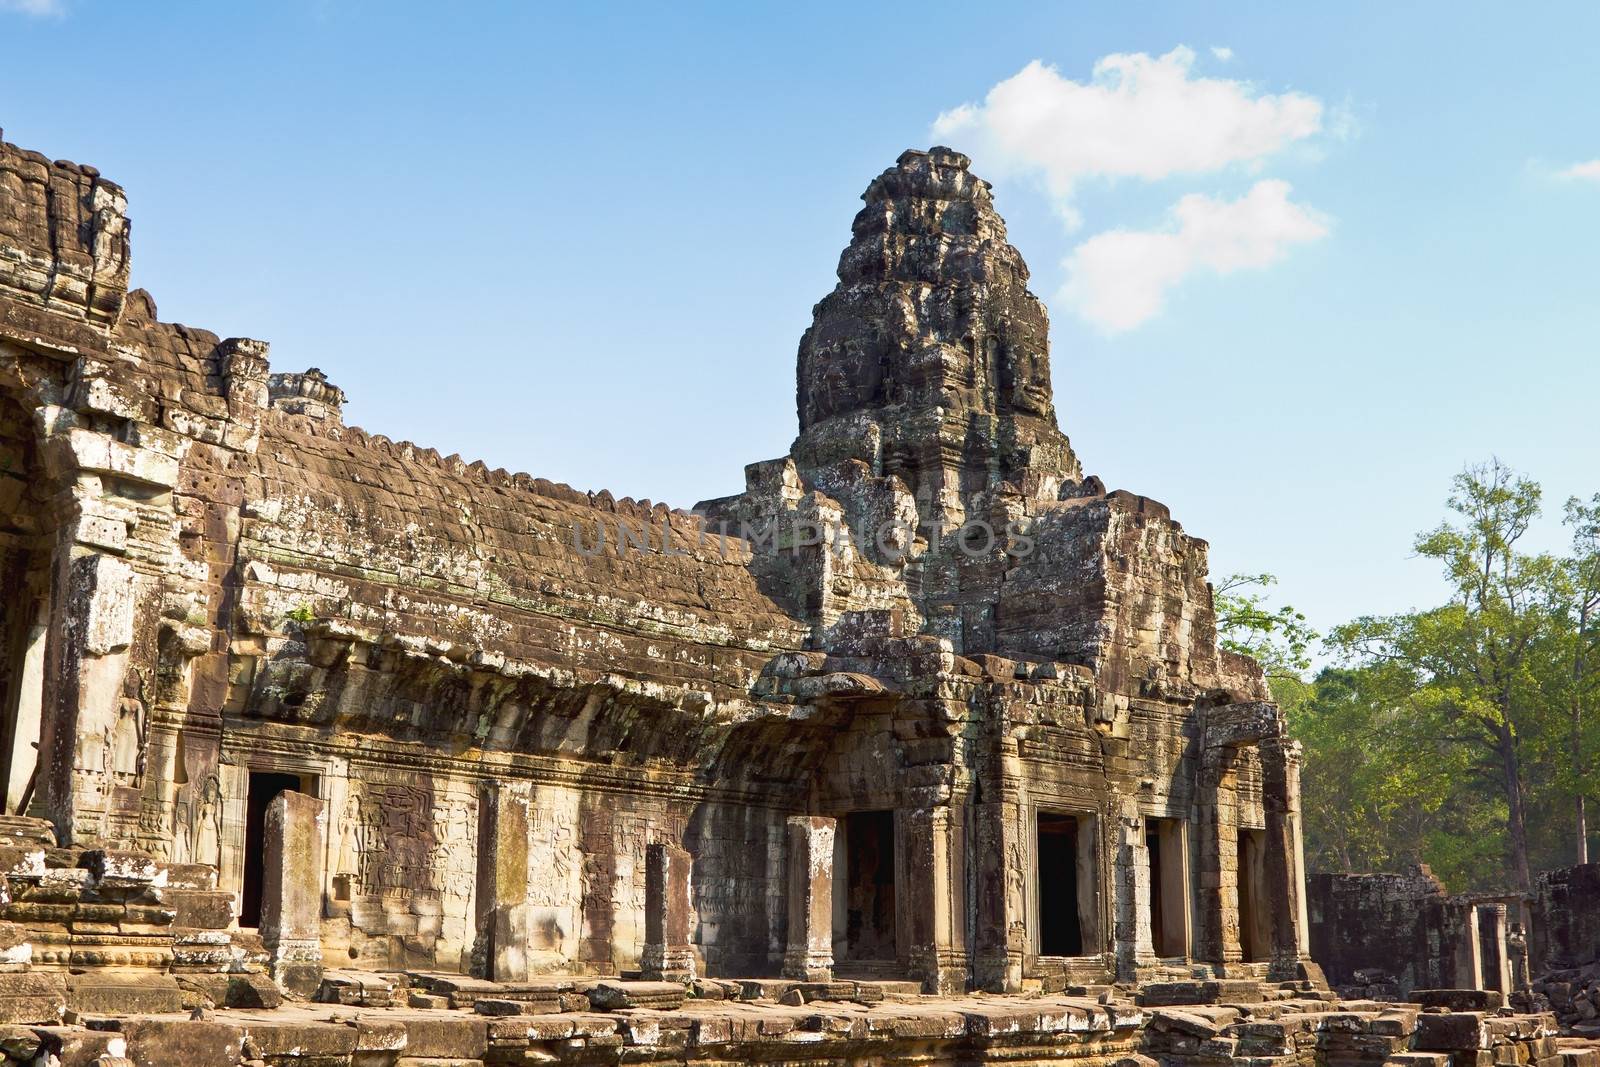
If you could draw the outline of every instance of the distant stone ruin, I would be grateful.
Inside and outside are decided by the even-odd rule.
[[[749,465],[745,492],[685,512],[505,472],[344,425],[341,392],[323,372],[272,373],[265,343],[161,322],[149,293],[129,290],[126,200],[98,171],[4,145],[0,155],[0,748],[6,794],[0,825],[0,1022],[33,1026],[16,1047],[54,1063],[424,1064],[585,1062],[950,1063],[1092,1059],[1099,1064],[1382,1063],[1422,1032],[1416,1007],[1367,1012],[1364,1053],[1347,1055],[1310,949],[1298,785],[1300,757],[1254,661],[1219,650],[1205,543],[1185,533],[1162,505],[1087,477],[1054,417],[1045,309],[967,157],[944,148],[908,152],[869,185],[837,274],[798,350],[799,435],[787,456]],[[1546,1067],[1541,1020],[1499,1032],[1478,1026],[1438,1047],[1509,1051]],[[279,1004],[286,995],[366,1010],[337,1016]]]

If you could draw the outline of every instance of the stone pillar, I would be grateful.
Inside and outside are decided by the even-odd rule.
[[[1114,915],[1113,943],[1118,979],[1128,981],[1135,980],[1138,966],[1155,960],[1153,931],[1150,924],[1152,891],[1145,823],[1135,801],[1130,798],[1124,800],[1117,816],[1112,886]]]
[[[71,555],[74,546],[69,539],[58,546],[61,596],[53,609],[48,639],[38,789],[45,814],[52,820],[63,843],[100,836],[111,804],[110,749],[123,709],[124,687],[134,626],[137,581],[130,565],[120,557],[100,552]]]
[[[906,908],[910,945],[907,953],[911,975],[922,980],[924,993],[952,995],[966,992],[969,967],[965,933],[965,822],[951,806],[913,808],[905,813],[899,835],[906,855],[907,885],[896,906]]]
[[[985,786],[980,802],[973,804],[975,837],[972,855],[976,875],[973,906],[977,916],[974,949],[974,982],[977,988],[993,993],[1016,992],[1022,988],[1026,944],[1027,882],[1017,858],[1025,854],[1026,815],[1021,800],[1022,769],[1014,738],[1002,737],[992,762],[979,771]]]
[[[273,978],[284,989],[306,997],[315,992],[320,983],[323,971],[320,938],[323,873],[323,847],[326,819],[323,802],[311,795],[285,790],[269,803],[265,817],[264,858],[260,934],[270,958]]]
[[[1301,754],[1300,743],[1281,737],[1264,739],[1260,744],[1263,778],[1263,799],[1266,826],[1265,835],[1266,899],[1256,905],[1270,907],[1273,976],[1285,980],[1296,979],[1299,961],[1309,953],[1309,939],[1299,811],[1299,774]]]
[[[643,979],[688,982],[696,978],[696,964],[691,942],[693,915],[691,883],[692,856],[686,850],[664,843],[651,843],[646,847],[645,936],[641,967]]]
[[[1225,966],[1242,962],[1243,954],[1240,938],[1237,858],[1238,852],[1238,811],[1235,748],[1228,746],[1206,748],[1201,758],[1199,793],[1199,909],[1201,933],[1196,952],[1200,957]]]
[[[830,981],[832,977],[832,896],[835,819],[795,815],[786,822],[788,861],[788,933],[782,973],[783,977],[808,981]]]
[[[521,783],[486,781],[480,796],[476,909],[477,938],[473,953],[474,961],[482,976],[494,981],[526,981],[529,976],[528,944],[530,935],[529,882],[529,789]]]
[[[1467,902],[1448,901],[1445,910],[1453,944],[1450,969],[1451,977],[1450,988],[1465,989],[1483,989],[1483,974],[1478,910],[1475,904]]]

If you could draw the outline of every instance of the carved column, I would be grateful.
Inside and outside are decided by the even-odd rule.
[[[135,575],[127,562],[112,555],[96,552],[73,555],[70,541],[57,551],[61,554],[56,580],[60,594],[52,614],[48,645],[39,775],[40,800],[64,844],[95,838],[102,833],[111,802],[110,749],[122,709],[136,602]]]
[[[1206,748],[1201,759],[1198,813],[1200,829],[1199,838],[1200,956],[1223,965],[1240,963],[1243,957],[1239,926],[1238,856],[1238,814],[1236,752],[1230,745]]]
[[[326,818],[322,800],[287,789],[270,802],[265,816],[264,861],[260,934],[270,957],[273,978],[282,988],[305,997],[315,992],[323,975],[320,933],[324,857],[323,847]]]
[[[691,883],[692,856],[686,851],[665,843],[650,843],[646,849],[645,936],[641,966],[642,975],[646,980],[691,981],[695,978],[696,964],[691,942],[693,919]]]
[[[1270,906],[1273,976],[1288,980],[1297,977],[1298,963],[1310,953],[1299,806],[1300,744],[1281,736],[1261,741],[1266,848],[1265,853],[1266,888],[1269,899],[1256,904]]]
[[[909,910],[906,925],[911,939],[908,955],[911,975],[921,979],[925,993],[954,994],[966,992],[969,965],[965,934],[965,820],[952,804],[911,809],[903,814],[902,829],[908,879],[904,899]]]
[[[1024,961],[1027,948],[1027,872],[1023,869],[1025,818],[1021,796],[1022,773],[1014,739],[1000,709],[996,708],[997,749],[990,765],[977,773],[983,788],[981,799],[973,804],[973,861],[977,868],[974,906],[977,916],[973,966],[975,987],[993,993],[1020,991],[1022,987]]]
[[[782,977],[809,981],[830,981],[832,976],[832,898],[835,819],[797,815],[786,822],[788,853],[788,934]]]
[[[1116,815],[1112,887],[1114,915],[1113,945],[1119,980],[1134,980],[1139,966],[1155,962],[1154,933],[1151,924],[1151,895],[1155,890],[1151,883],[1151,867],[1146,840],[1146,825],[1135,800],[1126,797]]]
[[[477,939],[472,956],[483,977],[496,981],[526,981],[529,975],[528,948],[530,934],[529,903],[530,796],[527,785],[492,780],[484,784],[479,809],[476,915]]]

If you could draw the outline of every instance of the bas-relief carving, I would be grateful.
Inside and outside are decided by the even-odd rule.
[[[360,794],[360,837],[358,885],[364,894],[434,892],[432,854],[436,844],[431,791],[413,786],[365,783]]]
[[[191,826],[191,862],[215,865],[220,863],[222,835],[222,797],[219,776],[210,773],[201,783]]]
[[[534,786],[529,811],[529,863],[528,902],[531,907],[529,930],[532,950],[568,962],[576,959],[581,919],[583,891],[583,864],[579,841],[579,792],[565,787]]]
[[[470,941],[472,906],[476,877],[476,797],[455,783],[441,783],[441,791],[419,785],[357,779],[343,781],[343,799],[332,828],[328,897],[342,903],[348,897],[350,923],[369,937],[400,936],[408,940],[407,953],[422,951],[441,965],[454,965]]]

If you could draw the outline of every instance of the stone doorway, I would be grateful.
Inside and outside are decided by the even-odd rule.
[[[1149,866],[1149,917],[1154,954],[1162,959],[1186,958],[1188,951],[1187,923],[1188,883],[1182,821],[1176,819],[1151,817],[1146,819],[1146,844]]]
[[[1085,939],[1080,919],[1079,820],[1076,816],[1041,812],[1037,819],[1036,855],[1037,859],[1039,932],[1038,955],[1054,957],[1072,957],[1084,955]]]
[[[265,820],[267,808],[273,799],[286,790],[316,795],[316,776],[274,771],[250,770],[248,776],[245,819],[245,841],[239,924],[243,928],[259,927],[261,914],[265,847]]]
[[[1271,956],[1269,898],[1266,890],[1265,867],[1265,831],[1240,828],[1238,832],[1238,846],[1237,865],[1240,943],[1244,962],[1257,962],[1269,960]]]
[[[895,816],[892,810],[851,812],[843,818],[845,862],[842,961],[856,963],[893,963],[898,957],[896,931],[896,881]]]

